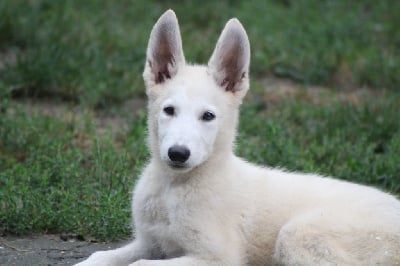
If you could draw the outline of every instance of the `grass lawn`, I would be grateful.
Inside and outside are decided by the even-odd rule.
[[[231,1],[177,1],[35,0],[2,0],[0,4],[0,234],[58,233],[62,232],[105,239],[113,239],[130,235],[130,191],[141,168],[147,160],[145,100],[141,75],[147,42],[152,25],[165,9],[174,8],[180,21],[186,57],[189,61],[206,62],[227,19],[234,16],[238,17],[247,29],[252,47],[252,86],[243,106],[237,144],[237,153],[251,161],[296,171],[314,172],[375,186],[400,196],[400,35],[398,30],[400,1],[319,1],[315,0]]]

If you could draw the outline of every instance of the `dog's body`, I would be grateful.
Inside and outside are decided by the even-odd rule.
[[[136,238],[131,244],[116,250],[97,252],[79,265],[189,265],[400,265],[400,202],[390,195],[371,188],[319,176],[291,173],[252,165],[235,156],[232,151],[238,117],[239,105],[248,88],[248,71],[250,52],[247,36],[240,23],[235,19],[229,21],[222,33],[208,66],[192,66],[185,63],[177,20],[173,11],[167,11],[155,25],[150,38],[144,75],[149,103],[149,144],[152,157],[137,183],[133,197],[133,209]]]

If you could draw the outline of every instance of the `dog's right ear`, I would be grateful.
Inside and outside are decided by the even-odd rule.
[[[176,74],[181,66],[185,64],[185,60],[183,52],[180,32],[177,18],[173,10],[168,10],[158,19],[151,32],[147,50],[147,57],[143,75],[146,86],[148,88],[164,82],[168,79],[173,78]]]

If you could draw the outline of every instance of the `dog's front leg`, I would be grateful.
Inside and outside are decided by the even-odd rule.
[[[149,258],[151,252],[148,246],[145,242],[137,239],[136,240],[122,247],[113,250],[103,251],[98,251],[94,253],[87,259],[75,265],[76,266],[108,266],[127,265],[135,261],[146,258]]]
[[[195,239],[190,239],[185,246],[186,253],[180,257],[165,259],[156,259],[152,260],[148,259],[141,259],[129,265],[130,266],[181,266],[185,265],[190,266],[235,266],[246,265],[246,258],[244,252],[240,247],[239,242],[232,238],[228,239],[221,237],[219,240],[218,237],[213,238],[214,242],[205,242],[201,241],[202,237],[197,234],[197,239],[198,243],[195,243]],[[222,242],[217,241],[222,239]]]
[[[140,260],[133,263],[128,266],[185,266],[227,266],[240,265],[242,264],[232,262],[228,258],[222,259],[205,259],[189,256],[182,256],[184,257],[180,257],[166,260]]]

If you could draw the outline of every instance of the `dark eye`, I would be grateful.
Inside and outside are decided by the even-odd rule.
[[[167,115],[172,116],[175,114],[175,110],[174,107],[170,106],[168,106],[163,109],[163,110]]]
[[[215,115],[210,111],[207,111],[203,113],[202,118],[203,121],[210,121],[214,119],[215,119]]]

